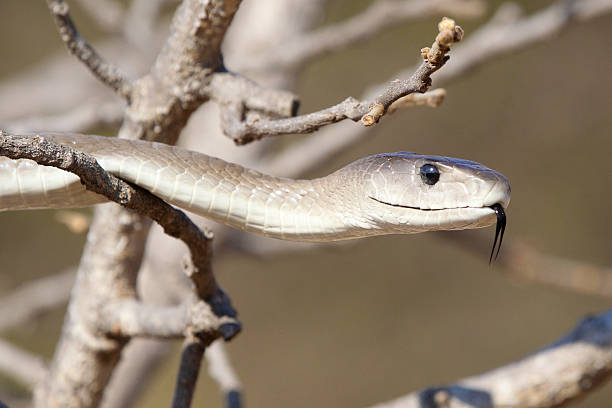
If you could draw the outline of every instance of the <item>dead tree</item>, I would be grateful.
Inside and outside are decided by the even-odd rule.
[[[241,406],[241,385],[219,340],[232,340],[242,328],[227,294],[219,286],[212,270],[212,235],[199,218],[191,218],[149,193],[104,172],[92,158],[80,152],[46,142],[32,143],[16,136],[19,132],[58,130],[84,132],[94,127],[119,125],[118,137],[173,143],[201,131],[189,130],[188,120],[211,134],[204,143],[221,131],[238,145],[258,144],[239,160],[271,173],[298,176],[330,158],[336,152],[365,138],[369,129],[395,110],[422,105],[438,107],[447,93],[439,86],[496,57],[552,36],[576,21],[588,20],[612,10],[612,2],[600,0],[560,1],[524,18],[513,5],[503,5],[488,21],[463,40],[463,30],[451,19],[443,18],[421,49],[412,50],[419,63],[378,86],[361,97],[349,97],[329,107],[298,116],[299,98],[291,92],[302,68],[312,60],[355,43],[398,23],[446,14],[465,19],[482,15],[486,4],[478,0],[410,0],[374,1],[367,9],[345,21],[314,29],[327,1],[271,1],[265,5],[237,0],[183,0],[175,9],[167,39],[159,38],[160,14],[167,1],[134,0],[127,10],[113,1],[80,0],[82,8],[96,16],[101,27],[117,34],[110,43],[95,48],[79,34],[65,1],[46,0],[62,41],[82,65],[71,62],[78,69],[87,68],[113,95],[89,83],[48,101],[59,107],[58,115],[36,116],[45,97],[34,103],[26,119],[9,120],[0,116],[4,130],[0,135],[0,154],[14,158],[27,158],[77,174],[86,186],[120,205],[106,204],[96,209],[79,267],[25,287],[0,303],[0,328],[6,329],[69,299],[68,313],[53,360],[49,363],[4,341],[0,343],[0,369],[32,389],[35,406],[63,407],[130,406],[143,387],[142,378],[158,360],[166,344],[143,339],[184,339],[172,406],[189,407],[205,350],[211,373],[223,391],[229,407]],[[555,407],[582,396],[608,379],[612,371],[612,316],[610,311],[583,321],[564,338],[522,360],[449,386],[433,387],[378,406],[391,407],[527,406]],[[516,275],[585,292],[611,295],[609,271],[544,255],[515,243],[501,261]],[[167,233],[188,246],[169,247],[162,261],[154,255],[143,259],[152,219]],[[315,132],[321,131],[285,149],[282,153],[261,163],[270,145],[261,139],[279,135]],[[258,244],[253,237],[242,237],[239,245],[253,252],[283,250],[283,243]],[[220,248],[236,245],[235,232],[220,228],[214,232]],[[114,61],[113,56],[127,41],[139,54]],[[240,27],[226,37],[226,33],[240,7]],[[237,31],[260,33],[246,41]],[[162,233],[155,229],[148,245],[154,245]],[[267,17],[281,23],[254,30],[265,23]],[[343,127],[329,126],[346,119],[355,122]],[[167,272],[180,266],[185,273],[182,277]],[[222,57],[221,44],[225,41],[228,50]],[[156,56],[153,51],[158,43],[164,43]],[[446,67],[449,55],[457,62]],[[571,278],[586,273],[589,279]],[[479,248],[478,240],[467,246]]]

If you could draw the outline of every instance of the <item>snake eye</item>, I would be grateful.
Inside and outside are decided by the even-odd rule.
[[[420,175],[423,182],[428,185],[433,185],[437,183],[440,177],[439,171],[437,167],[431,164],[424,164],[420,169]]]

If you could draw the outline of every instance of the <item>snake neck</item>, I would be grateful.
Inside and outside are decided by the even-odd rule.
[[[314,180],[296,180],[270,176],[203,154],[157,143],[137,142],[138,148],[134,148],[134,142],[121,139],[86,136],[55,135],[52,140],[92,154],[106,170],[128,181],[138,185],[174,205],[232,227],[280,239],[302,241],[340,240],[361,236],[362,228],[355,225],[347,204],[354,201],[332,175]]]

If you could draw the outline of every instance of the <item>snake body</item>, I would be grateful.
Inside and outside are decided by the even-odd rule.
[[[496,212],[491,206],[500,205],[506,209],[510,199],[510,184],[501,174],[475,162],[438,156],[427,156],[404,152],[374,155],[356,161],[327,176],[311,180],[298,180],[270,176],[199,153],[159,143],[83,135],[58,134],[43,136],[47,140],[62,144],[92,155],[106,171],[147,190],[174,205],[233,227],[277,238],[301,241],[330,241],[375,235],[484,227],[495,223]],[[104,197],[85,190],[77,176],[52,167],[41,166],[30,160],[14,160],[0,156],[0,210],[72,207],[86,206],[107,201]],[[423,169],[436,168],[439,178],[433,185],[423,176]]]

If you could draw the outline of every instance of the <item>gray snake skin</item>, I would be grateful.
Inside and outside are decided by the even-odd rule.
[[[497,208],[506,209],[510,200],[510,185],[503,175],[478,163],[445,157],[420,155],[404,152],[374,155],[356,161],[327,176],[311,180],[297,180],[270,176],[199,153],[158,143],[85,135],[58,134],[45,136],[47,140],[63,144],[92,155],[105,170],[145,189],[174,205],[233,227],[281,239],[301,241],[331,241],[375,235],[413,233],[435,230],[454,230],[486,227],[495,223]],[[0,211],[7,210],[88,206],[106,201],[104,197],[85,190],[77,176],[51,167],[40,166],[29,160],[14,160],[0,156]]]

